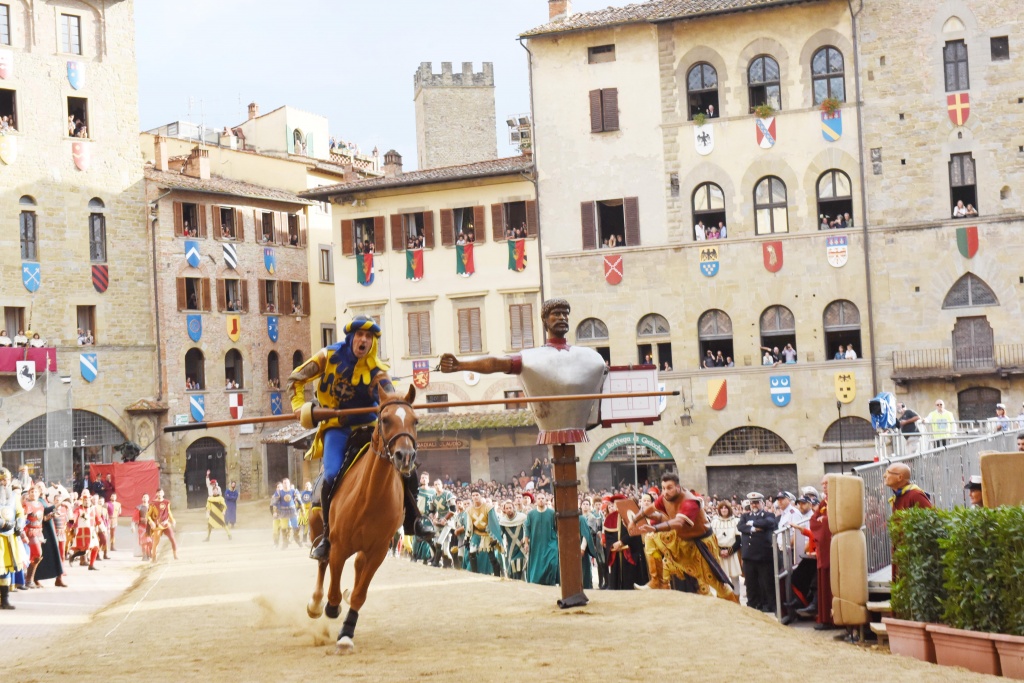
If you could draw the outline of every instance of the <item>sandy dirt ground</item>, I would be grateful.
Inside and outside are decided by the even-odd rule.
[[[341,620],[309,620],[304,611],[314,582],[315,564],[299,548],[274,549],[270,541],[269,514],[263,505],[243,504],[233,542],[221,532],[205,544],[205,523],[200,512],[179,513],[180,560],[172,560],[165,540],[159,558],[123,596],[93,616],[90,624],[76,626],[42,646],[36,657],[18,657],[2,678],[23,683],[69,677],[107,681],[272,681],[293,679],[363,681],[506,681],[538,676],[557,681],[608,680],[612,681],[790,679],[802,674],[824,681],[977,681],[994,679],[836,642],[829,635],[781,626],[769,617],[720,600],[666,591],[590,592],[591,603],[585,608],[563,611],[557,608],[558,589],[497,580],[452,570],[435,569],[389,557],[375,579],[357,625],[355,654],[343,657],[333,654]],[[623,634],[644,632],[626,647]],[[346,573],[342,583],[350,588],[353,575]]]

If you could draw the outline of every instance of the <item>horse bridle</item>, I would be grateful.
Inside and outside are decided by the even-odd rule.
[[[403,406],[414,412],[414,408],[409,402],[402,400],[395,400],[382,404],[378,409],[378,430],[377,428],[378,439],[383,446],[379,453],[381,457],[390,461],[392,465],[398,468],[398,465],[392,449],[396,441],[403,437],[408,437],[412,443],[414,452],[418,450],[418,444],[415,436],[407,431],[403,431],[393,435],[386,441],[384,441],[383,430],[381,426],[383,409],[393,406]]]

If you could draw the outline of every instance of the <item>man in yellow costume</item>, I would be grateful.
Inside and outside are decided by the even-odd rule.
[[[0,609],[7,610],[16,609],[8,600],[15,573],[23,568],[19,560],[17,544],[19,543],[18,536],[25,523],[25,517],[21,507],[20,499],[11,488],[12,474],[5,468],[0,468]]]
[[[305,402],[304,387],[309,381],[317,380],[315,395],[316,403],[323,408],[336,409],[375,407],[379,405],[379,392],[394,393],[394,388],[387,372],[389,366],[378,357],[381,328],[371,317],[357,316],[344,327],[345,339],[322,349],[294,371],[288,379],[287,389],[296,418],[307,428],[313,428],[312,405]],[[320,421],[312,445],[305,455],[307,460],[323,458],[322,471],[323,480],[319,506],[315,501],[312,507],[321,507],[324,526],[323,533],[309,555],[314,559],[325,562],[329,555],[329,515],[333,492],[345,470],[349,442],[354,439],[367,444],[378,419],[374,412]],[[415,471],[403,479],[406,495],[405,532],[429,538],[433,533],[432,525],[419,515],[415,502]]]

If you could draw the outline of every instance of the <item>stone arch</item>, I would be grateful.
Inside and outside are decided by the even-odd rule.
[[[743,89],[742,93],[737,97],[747,104],[747,89],[749,85],[748,67],[753,59],[761,55],[771,56],[779,64],[781,111],[797,108],[799,101],[794,99],[792,93],[793,89],[798,87],[798,83],[794,79],[794,71],[789,53],[781,43],[771,38],[765,37],[759,37],[746,45],[738,54],[736,64],[736,73],[742,75],[738,81]],[[747,109],[744,105],[739,113],[745,114]]]
[[[801,228],[805,228],[807,199],[804,183],[800,183],[798,173],[783,159],[761,159],[752,163],[743,174],[740,189],[742,201],[739,202],[740,214],[743,224],[750,226],[750,236],[754,235],[754,208],[753,199],[755,187],[758,181],[769,176],[775,176],[781,179],[786,186],[789,227],[789,233],[799,232]],[[737,222],[734,217],[733,222]]]
[[[862,205],[860,201],[862,189],[860,183],[859,165],[853,156],[835,145],[830,145],[811,158],[804,171],[800,188],[806,188],[804,195],[804,203],[800,208],[807,217],[816,218],[818,213],[817,208],[817,201],[818,179],[826,172],[833,169],[844,172],[850,179],[852,203],[854,210],[851,214],[856,224],[858,219],[863,220],[859,213],[859,209]],[[817,220],[812,220],[806,228],[811,229],[817,228]]]
[[[428,386],[430,393],[445,393],[449,395],[449,400],[468,401],[472,399],[469,393],[459,385],[453,382],[432,382]],[[420,390],[425,398],[427,390]]]
[[[731,81],[726,60],[713,48],[703,45],[698,45],[687,51],[679,60],[676,67],[676,87],[679,94],[680,108],[683,120],[686,120],[687,74],[694,65],[701,62],[706,62],[716,69],[718,81],[719,105],[719,117],[724,115],[731,99],[725,96],[732,93]],[[730,112],[731,116],[739,112]]]
[[[694,190],[703,183],[710,182],[720,186],[725,196],[727,223],[730,237],[740,236],[737,231],[741,225],[746,225],[746,221],[739,220],[745,203],[737,190],[730,174],[720,166],[714,163],[705,161],[690,168],[685,177],[680,180],[680,198],[686,200],[680,204],[687,235],[693,240],[692,228],[694,223],[693,216],[692,198]]]
[[[709,451],[709,456],[732,455],[743,455],[747,454],[758,455],[763,453],[778,454],[793,454],[792,448],[781,436],[770,430],[759,426],[744,426],[732,429],[726,432],[716,440]]]
[[[843,443],[862,442],[874,442],[875,431],[870,421],[858,416],[846,416],[832,422],[823,434],[822,443],[840,443],[840,435]]]
[[[967,28],[963,22],[958,16],[952,15],[944,23],[942,27],[942,33],[945,34],[962,32]]]
[[[491,400],[504,397],[504,391],[522,390],[523,388],[519,380],[512,377],[506,377],[491,383],[485,391],[483,395],[483,400]]]
[[[806,40],[801,50],[799,58],[799,81],[802,85],[799,95],[800,101],[798,105],[795,101],[793,105],[804,108],[813,106],[813,98],[811,60],[814,54],[821,48],[830,46],[835,48],[841,52],[844,62],[846,101],[851,103],[855,98],[855,93],[853,89],[855,75],[853,64],[853,46],[851,40],[846,36],[832,29],[822,29],[811,36]]]

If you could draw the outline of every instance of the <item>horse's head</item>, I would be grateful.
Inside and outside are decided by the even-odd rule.
[[[412,406],[415,396],[415,388],[411,385],[405,398],[397,394],[384,394],[378,411],[379,417],[378,427],[381,446],[380,453],[392,463],[403,476],[410,474],[414,469],[417,452],[416,429],[418,419]]]

